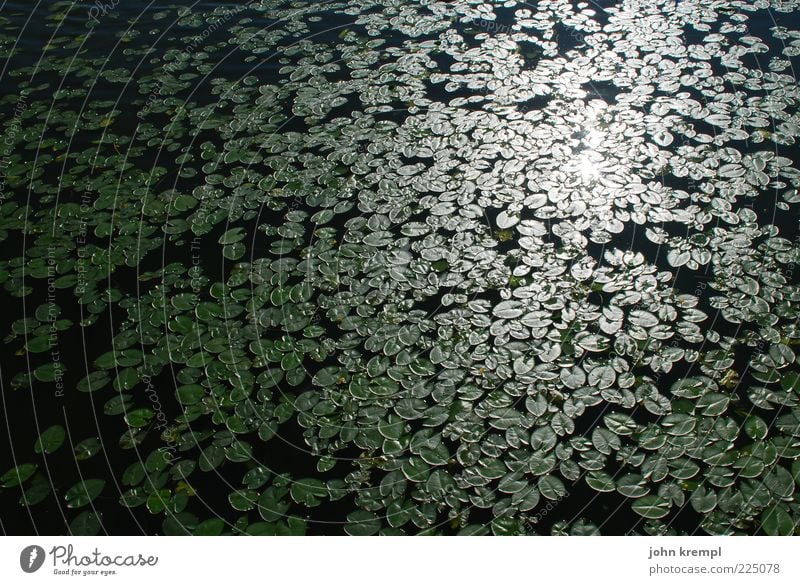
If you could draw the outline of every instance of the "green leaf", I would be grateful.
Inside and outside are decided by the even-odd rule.
[[[730,401],[730,397],[720,393],[715,393],[711,392],[702,396],[697,401],[696,406],[704,416],[717,416],[723,413],[727,408]]]
[[[253,490],[237,490],[230,493],[228,497],[229,502],[234,509],[241,511],[248,511],[255,507],[257,499],[259,497],[257,492]]]
[[[775,465],[764,477],[763,482],[767,489],[779,498],[790,498],[794,492],[794,479],[791,473],[786,469],[779,465]]]
[[[155,491],[148,496],[146,502],[146,507],[151,514],[157,515],[162,513],[167,507],[172,493],[166,489],[161,489]]]
[[[219,238],[218,243],[224,245],[235,244],[233,243],[239,242],[245,238],[246,234],[246,229],[241,227],[237,227],[228,230]]]
[[[758,440],[764,439],[768,432],[768,427],[764,420],[755,415],[749,415],[745,421],[744,428],[746,434],[753,439]]]
[[[621,441],[618,435],[608,430],[601,427],[596,427],[592,433],[592,437],[591,438],[593,446],[601,453],[607,455],[611,454],[612,452],[620,449],[621,445]]]
[[[149,425],[150,421],[156,414],[149,408],[140,408],[128,412],[125,416],[125,420],[128,425],[133,428],[141,428]]]
[[[636,430],[638,426],[636,422],[629,416],[621,413],[612,413],[604,416],[604,421],[607,428],[616,434],[624,436],[633,434]]]
[[[178,387],[176,391],[176,395],[179,402],[184,405],[191,405],[200,402],[206,394],[206,389],[197,384],[191,384]]]
[[[593,489],[598,492],[611,492],[615,490],[616,486],[613,478],[608,473],[601,471],[592,471],[586,477],[586,483]]]
[[[238,242],[233,244],[223,246],[222,256],[227,259],[232,260],[236,260],[244,256],[246,249],[243,243]]]
[[[89,479],[80,482],[71,487],[65,494],[65,499],[69,508],[78,508],[86,505],[92,502],[103,490],[106,482],[101,479]]]
[[[168,512],[168,515],[162,523],[162,529],[165,535],[170,536],[179,536],[190,535],[197,525],[197,518],[193,514],[186,512],[172,514]]]
[[[518,536],[523,534],[524,530],[519,519],[507,517],[497,517],[492,520],[491,527],[492,533],[496,536]]]
[[[321,481],[311,478],[306,478],[295,481],[291,486],[290,491],[292,499],[296,502],[311,507],[317,506],[321,503],[321,499],[327,497],[327,489]]]
[[[302,359],[301,355],[294,351],[289,353],[288,353],[282,358],[281,363],[281,368],[285,371],[293,370],[298,367],[301,363]]]
[[[93,392],[106,386],[111,379],[110,375],[104,371],[99,371],[97,372],[93,372],[81,379],[76,386],[77,390],[84,392]]]
[[[269,468],[262,466],[251,468],[244,476],[242,482],[248,489],[257,489],[263,486],[269,479],[272,474]]]
[[[216,518],[211,518],[200,523],[195,529],[193,533],[196,536],[217,536],[223,533],[225,523],[222,519]]]
[[[305,536],[307,529],[306,523],[303,519],[292,516],[283,521],[277,523],[275,527],[275,534],[278,536]]]
[[[32,506],[40,503],[46,499],[51,492],[51,488],[50,484],[46,479],[38,482],[34,482],[31,486],[23,489],[23,494],[19,499],[20,506],[27,507]]]
[[[562,481],[554,475],[545,475],[538,480],[538,488],[542,495],[543,496],[551,500],[558,500],[565,496],[568,493]]]
[[[82,512],[70,523],[69,530],[72,536],[94,536],[100,533],[102,529],[102,520],[101,515],[87,510]]]
[[[75,460],[82,461],[90,458],[99,452],[102,448],[102,444],[99,438],[87,438],[75,445],[74,450]]]
[[[6,488],[16,486],[22,484],[34,474],[38,466],[34,464],[22,464],[10,469],[0,476],[0,487]]]
[[[121,370],[120,369],[118,376],[115,378],[113,386],[116,391],[125,391],[134,388],[139,381],[139,374],[136,368],[132,367],[127,367]]]
[[[276,528],[275,524],[268,522],[255,522],[248,525],[244,532],[246,535],[255,536],[276,536]]]
[[[36,337],[30,339],[25,346],[27,351],[33,353],[41,353],[47,351],[50,347],[50,343],[49,336],[45,335],[40,336]]]
[[[220,465],[225,459],[225,453],[223,448],[217,445],[213,444],[204,448],[201,453],[199,459],[199,466],[202,471],[209,471],[214,469]]]
[[[34,446],[34,451],[39,454],[43,453],[50,454],[58,450],[64,442],[66,435],[65,429],[59,425],[53,425],[44,431],[37,440]]]
[[[56,362],[54,363],[50,363],[37,367],[34,371],[34,377],[38,380],[44,382],[52,382],[59,378],[61,378],[66,370],[66,367],[60,362]]]
[[[784,391],[788,392],[792,391],[800,393],[800,372],[794,371],[789,371],[784,374],[781,378],[781,386]]]
[[[717,506],[717,497],[716,492],[699,485],[692,493],[690,497],[690,502],[693,508],[698,512],[702,514],[710,512]]]
[[[133,488],[126,491],[120,496],[119,501],[120,505],[129,508],[133,508],[142,505],[147,501],[148,497],[144,492],[143,488]]]
[[[259,498],[257,504],[259,513],[264,520],[268,522],[275,522],[281,519],[289,509],[290,505],[288,501],[281,500],[275,488],[270,488],[263,493]]]
[[[646,518],[653,519],[659,519],[669,514],[670,508],[670,502],[656,495],[646,495],[636,500],[632,505],[633,511]]]
[[[346,533],[352,536],[367,536],[375,534],[379,531],[381,526],[380,521],[375,514],[362,510],[358,510],[351,513],[347,516],[348,524],[344,525]]]
[[[686,436],[697,426],[697,420],[693,417],[683,413],[673,413],[663,418],[661,422],[662,426],[666,429],[667,434],[675,436]]]
[[[794,534],[795,527],[795,523],[792,518],[783,506],[777,505],[763,511],[761,515],[761,526],[765,533],[772,536],[788,536]]]

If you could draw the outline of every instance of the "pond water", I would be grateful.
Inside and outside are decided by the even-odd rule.
[[[2,64],[0,222],[4,344],[1,378],[8,459],[0,470],[0,523],[7,534],[793,534],[800,516],[794,488],[800,479],[799,228],[798,85],[800,6],[796,1],[392,1],[171,3],[116,0],[105,2],[5,2],[0,10]]]

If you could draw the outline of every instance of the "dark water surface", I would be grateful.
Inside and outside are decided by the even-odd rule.
[[[144,3],[7,2],[0,5],[3,153],[0,280],[4,288],[2,406],[9,444],[0,494],[0,527],[6,534],[163,534],[208,533],[299,534],[589,534],[791,534],[800,516],[795,490],[800,473],[798,226],[798,63],[800,28],[797,3],[610,2],[586,3],[487,3],[368,2]],[[53,425],[66,433],[45,455],[33,445]]]

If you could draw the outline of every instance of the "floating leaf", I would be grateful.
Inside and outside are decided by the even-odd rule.
[[[36,464],[21,464],[5,472],[0,478],[0,487],[7,488],[16,486],[22,484],[34,474],[37,469]]]
[[[350,513],[347,517],[348,522],[344,529],[350,536],[368,536],[377,533],[380,528],[380,520],[372,513],[360,510]]]
[[[76,444],[74,448],[74,455],[76,460],[81,461],[88,459],[98,453],[102,448],[102,444],[99,438],[92,437],[83,440]]]
[[[698,486],[692,493],[689,499],[692,506],[697,512],[703,514],[711,512],[717,505],[718,500],[716,493],[712,490],[707,489],[702,486]]]
[[[697,407],[704,416],[718,416],[725,412],[730,401],[730,397],[719,393],[714,393],[713,392],[701,396],[696,403]]]
[[[103,529],[102,520],[102,516],[98,513],[83,511],[70,522],[69,529],[70,534],[74,536],[94,536],[100,533]]]
[[[324,484],[319,480],[312,478],[306,478],[294,482],[291,487],[291,497],[295,502],[302,503],[310,507],[316,506],[320,504],[322,499],[327,496],[327,490]]]
[[[192,534],[195,536],[216,536],[221,535],[225,527],[225,523],[222,519],[216,518],[212,518],[199,523]]]
[[[656,495],[646,495],[634,501],[632,508],[634,512],[646,518],[653,519],[658,519],[664,517],[670,512],[670,502]]]
[[[34,451],[37,453],[51,454],[58,450],[63,443],[66,436],[66,431],[61,425],[54,425],[44,431],[37,440],[34,446]]]
[[[66,493],[64,497],[69,508],[78,508],[87,505],[100,495],[105,486],[105,480],[99,479],[86,479],[72,486]]]
[[[567,495],[567,491],[563,483],[556,476],[548,475],[540,478],[538,482],[538,489],[543,496],[551,500],[558,500]]]
[[[788,513],[783,506],[777,505],[765,510],[761,515],[761,526],[765,533],[772,536],[786,536],[794,534],[796,523]]]

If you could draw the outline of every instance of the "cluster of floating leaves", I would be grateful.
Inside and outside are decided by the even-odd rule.
[[[75,532],[98,532],[104,522],[92,503],[117,489],[120,505],[164,516],[165,533],[303,534],[322,502],[353,499],[344,529],[348,534],[602,534],[608,514],[590,503],[604,497],[638,517],[628,530],[658,535],[686,532],[679,515],[694,517],[692,532],[793,534],[800,515],[795,489],[800,477],[800,345],[797,224],[800,181],[796,156],[800,91],[791,69],[800,51],[800,31],[775,25],[758,37],[747,26],[761,14],[797,14],[796,1],[623,2],[602,11],[573,2],[378,2],[355,0],[318,7],[304,2],[256,4],[204,14],[176,8],[152,15],[153,24],[173,22],[173,48],[149,47],[129,31],[118,38],[131,68],[109,68],[106,60],[59,55],[15,73],[27,104],[5,181],[21,199],[0,206],[3,236],[25,233],[25,254],[2,264],[0,279],[9,296],[31,297],[50,280],[64,302],[79,303],[81,322],[54,318],[51,303],[15,322],[7,342],[28,356],[32,368],[15,376],[13,386],[35,389],[60,379],[63,367],[35,358],[52,348],[51,322],[60,336],[78,325],[87,337],[104,315],[114,314],[112,350],[93,355],[66,394],[84,392],[122,427],[119,445],[137,458],[119,478],[83,479],[74,486],[55,486],[36,463],[22,463],[2,476],[2,488],[22,487],[21,505],[34,506],[57,488]],[[317,475],[294,477],[274,471],[269,454],[284,448],[306,450],[317,460]],[[230,509],[210,508],[193,479],[216,472]],[[66,430],[58,423],[42,432],[34,452],[47,458],[64,444]],[[88,459],[107,449],[98,438],[71,437],[76,461]],[[125,102],[92,98],[94,83],[139,93]],[[304,444],[287,448],[281,430],[290,420],[302,427]],[[156,407],[147,392],[155,379],[175,387]],[[65,77],[60,87],[35,83],[49,68]],[[136,273],[136,291],[114,283],[126,271]],[[52,39],[74,52],[87,39]],[[238,60],[234,75],[225,77],[228,59]],[[186,41],[211,29],[199,46]]]

